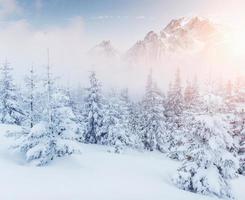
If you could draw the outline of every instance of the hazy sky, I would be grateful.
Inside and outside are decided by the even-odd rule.
[[[57,72],[73,80],[76,79],[83,81],[84,77],[84,73],[87,69],[87,64],[83,58],[83,53],[87,51],[93,46],[103,40],[111,40],[113,45],[119,50],[124,51],[133,45],[136,41],[141,39],[151,30],[159,31],[164,28],[171,19],[178,18],[184,16],[197,15],[207,17],[219,22],[227,24],[236,27],[245,27],[245,1],[241,0],[0,0],[0,64],[7,58],[14,67],[18,75],[24,74],[29,67],[33,64],[38,70],[43,69],[46,64],[46,49],[49,48],[51,53],[51,63]],[[103,71],[103,67],[99,70]]]
[[[199,15],[212,18],[218,21],[224,21],[231,22],[236,25],[241,24],[245,21],[244,14],[245,2],[242,0],[0,0],[0,13],[1,21],[6,22],[21,20],[26,20],[29,25],[34,29],[46,29],[52,27],[65,27],[75,18],[79,18],[83,24],[83,28],[84,33],[87,37],[86,39],[91,45],[96,42],[102,39],[110,39],[116,46],[120,46],[126,48],[137,40],[141,38],[150,30],[154,30],[158,31],[164,27],[171,19],[188,15]]]

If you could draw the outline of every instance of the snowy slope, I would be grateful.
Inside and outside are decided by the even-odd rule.
[[[4,136],[7,130],[18,129],[18,127],[4,125],[0,125],[1,134],[0,135],[0,199],[7,200],[45,200],[52,200],[56,199],[63,200],[79,200],[83,199],[90,200],[147,200],[151,199],[158,200],[213,200],[217,198],[203,196],[180,190],[172,185],[170,179],[176,168],[178,167],[179,163],[165,158],[163,154],[158,153],[128,151],[122,154],[109,153],[108,148],[95,145],[83,145],[83,154],[60,159],[53,162],[48,166],[44,167],[36,167],[25,164],[22,156],[9,150],[8,147],[12,142]],[[245,191],[241,189],[245,183],[245,177],[240,177],[233,181],[234,190],[238,200],[245,200]]]

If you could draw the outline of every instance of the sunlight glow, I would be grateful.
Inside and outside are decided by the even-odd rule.
[[[241,57],[245,56],[245,29],[239,29],[241,30],[236,30],[232,32],[228,41],[228,48],[230,48],[230,53],[231,51],[232,56],[239,58],[243,58]]]

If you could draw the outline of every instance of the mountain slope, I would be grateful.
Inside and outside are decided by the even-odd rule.
[[[196,52],[200,52],[206,47],[211,45],[214,46],[219,43],[222,38],[222,32],[219,26],[213,23],[209,20],[205,18],[197,17],[190,17],[192,18],[182,17],[184,18],[175,19],[170,22],[167,26],[158,33],[151,31],[146,35],[144,39],[139,41],[128,50],[126,54],[126,59],[132,62],[139,63],[153,63],[156,61],[160,61],[164,60],[166,56],[170,55],[191,53]]]

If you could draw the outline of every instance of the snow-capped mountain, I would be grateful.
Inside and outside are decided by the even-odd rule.
[[[114,45],[112,45],[110,40],[103,40],[103,41],[92,48],[89,52],[89,54],[97,56],[106,58],[117,57],[119,53],[118,52],[113,46]]]
[[[182,53],[197,52],[202,51],[206,46],[215,45],[221,37],[220,38],[220,33],[219,26],[215,24],[206,18],[196,17],[186,18],[188,17],[182,17],[182,18],[171,20],[169,24],[163,29],[158,33],[151,31],[146,35],[144,39],[136,42],[126,53],[126,59],[133,62],[140,63],[152,63],[152,61],[159,61],[163,60],[166,56],[178,53]]]
[[[229,59],[230,57],[229,46],[226,41],[227,34],[230,30],[225,26],[215,23],[209,19],[195,16],[196,17],[184,17],[171,20],[163,29],[158,32],[152,31],[148,32],[144,38],[138,41],[130,48],[122,54],[115,50],[110,41],[104,41],[97,45],[91,50],[93,57],[93,64],[96,65],[96,64],[115,67],[116,63],[122,66],[130,67],[135,66],[136,68],[140,67],[141,71],[137,71],[137,73],[142,73],[150,67],[154,67],[154,69],[159,71],[159,79],[161,79],[160,74],[165,74],[166,78],[170,74],[173,68],[181,67],[182,73],[195,75],[194,74],[200,73],[204,76],[211,71],[215,75],[219,75],[221,69],[224,74],[230,74],[233,68],[229,63],[233,63]],[[100,59],[94,59],[94,57],[98,58]]]

